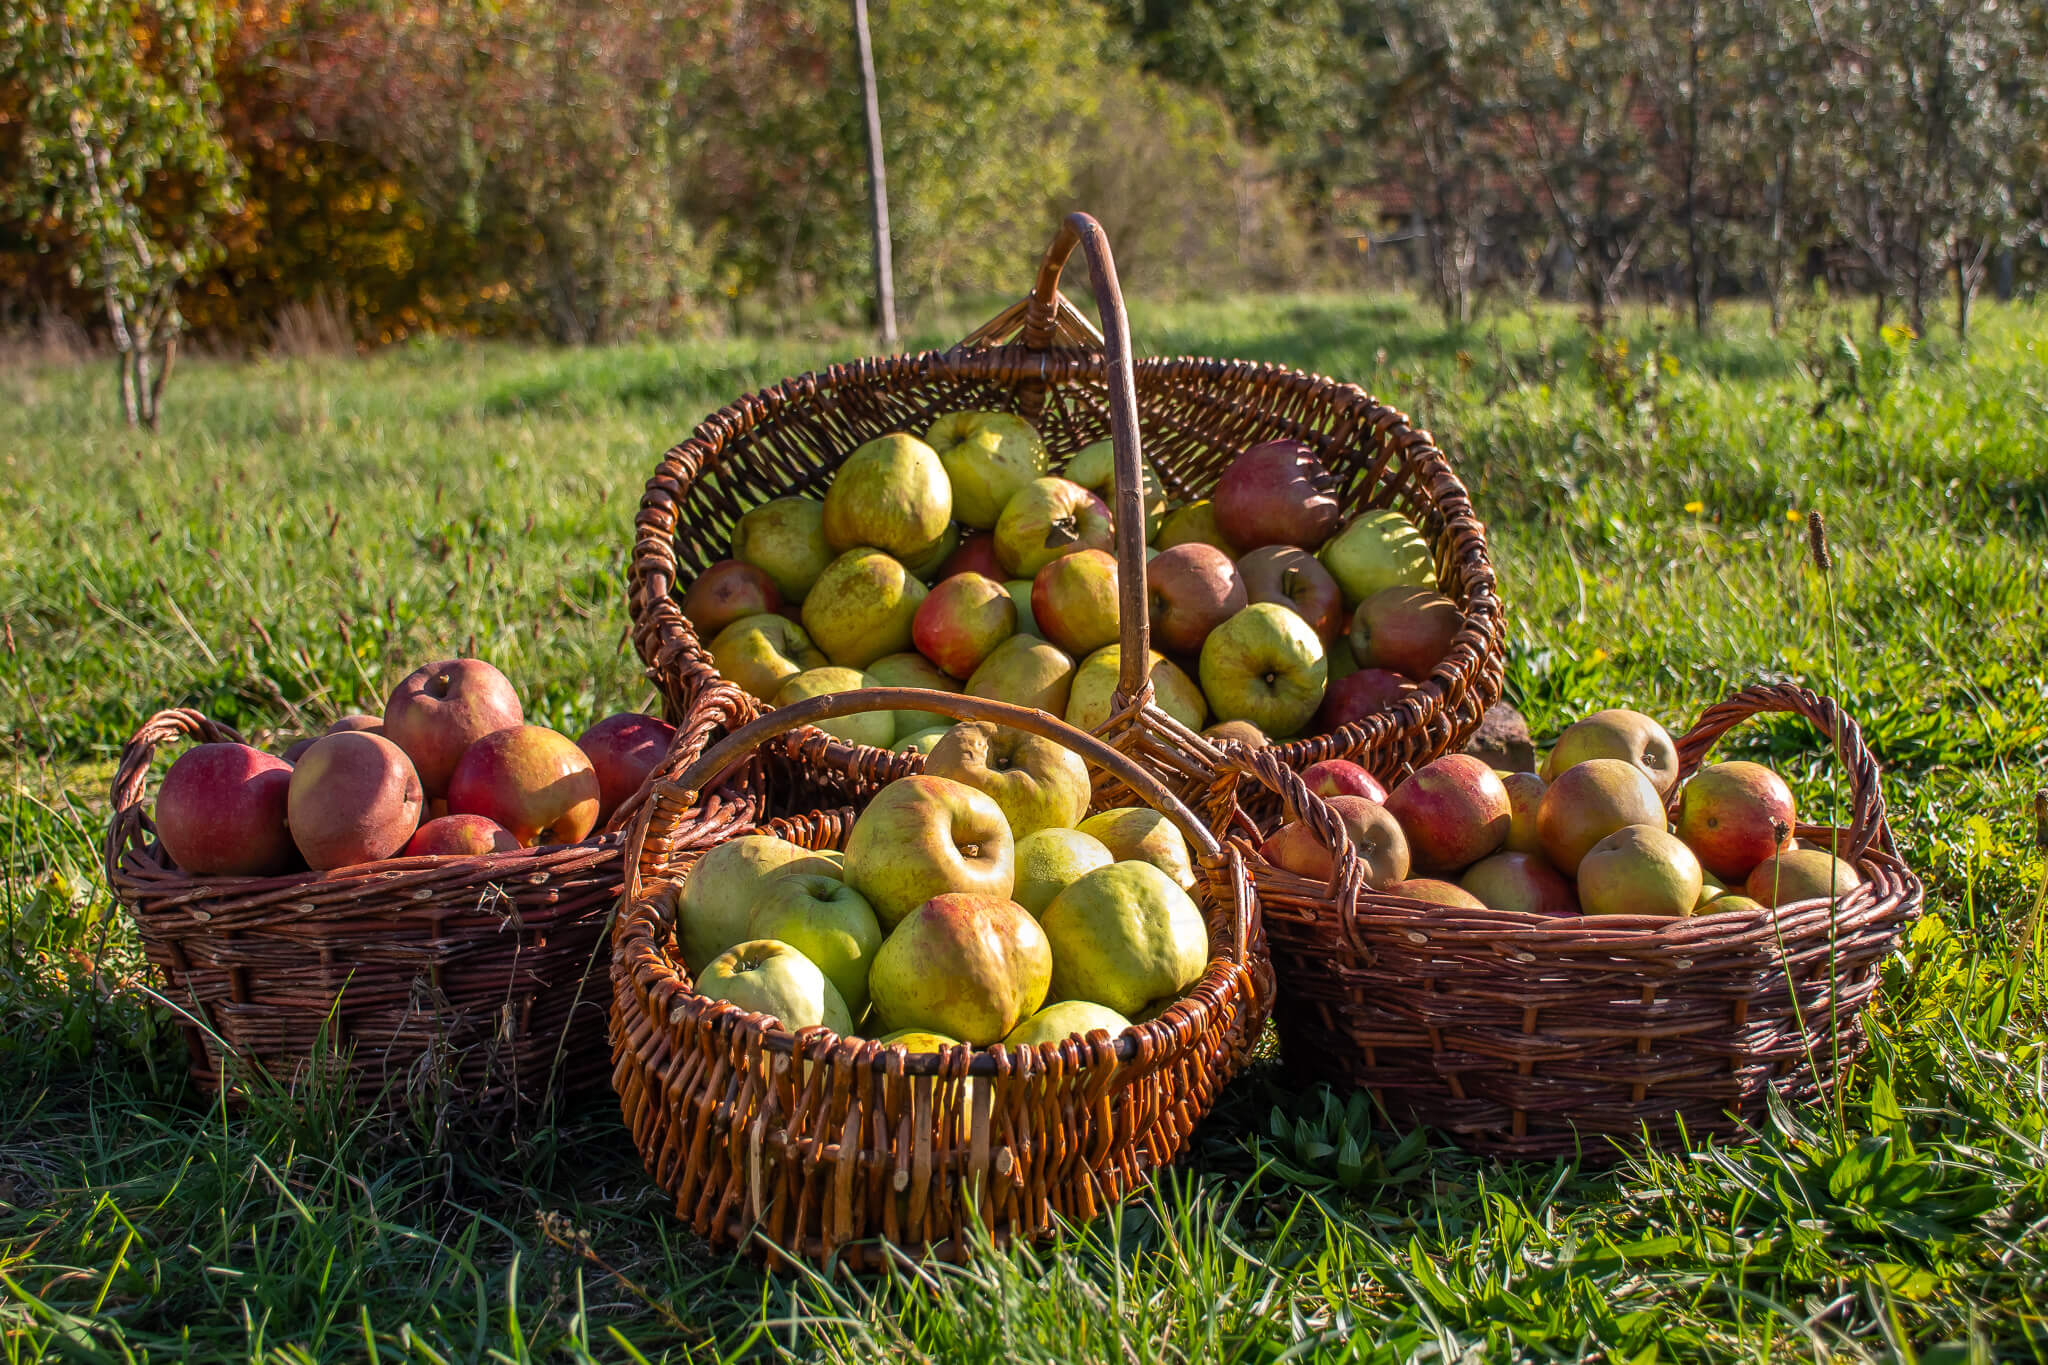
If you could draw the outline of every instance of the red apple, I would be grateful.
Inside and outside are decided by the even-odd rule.
[[[1377,778],[1358,764],[1342,759],[1321,760],[1301,772],[1302,779],[1312,792],[1325,798],[1337,796],[1355,796],[1382,803],[1386,800],[1386,790]]]
[[[1581,862],[1593,845],[1630,825],[1650,825],[1662,830],[1665,818],[1662,803],[1648,776],[1634,764],[1619,759],[1593,759],[1569,768],[1550,783],[1537,804],[1537,830],[1545,853],[1552,865],[1568,876],[1576,877]]]
[[[1446,656],[1464,620],[1454,601],[1427,589],[1398,587],[1383,590],[1361,603],[1351,625],[1350,641],[1361,668],[1386,668],[1423,681]]]
[[[996,554],[994,537],[991,532],[981,531],[967,535],[940,566],[933,579],[935,583],[962,573],[977,573],[1000,582],[1007,577]]]
[[[1432,878],[1413,878],[1392,884],[1383,889],[1386,894],[1457,908],[1470,909],[1487,909],[1485,903],[1455,884]]]
[[[357,731],[362,731],[380,735],[384,733],[382,717],[359,713],[352,713],[341,717],[323,731],[321,735]],[[303,754],[320,736],[307,736],[297,741],[284,752],[284,760],[289,763],[296,763]]]
[[[941,579],[917,606],[911,625],[911,640],[917,651],[951,676],[965,681],[996,648],[1016,633],[1017,613],[1015,604],[1000,581],[978,573],[962,573]]]
[[[589,757],[565,736],[543,727],[523,725],[484,735],[465,752],[448,785],[451,813],[483,815],[504,827],[525,847],[572,843],[583,840],[595,826],[600,805],[600,783]]]
[[[695,579],[681,601],[681,609],[703,640],[708,640],[734,621],[749,616],[782,610],[784,600],[773,578],[760,568],[733,558],[714,563]]]
[[[287,824],[288,792],[294,768],[288,762],[246,745],[222,742],[197,745],[183,752],[168,770],[160,786],[154,810],[157,833],[166,854],[179,869],[194,876],[265,876],[289,871],[298,859]]]
[[[1326,733],[1389,708],[1403,696],[1416,688],[1412,681],[1386,669],[1364,668],[1330,682],[1318,711],[1314,728],[1320,733]]]
[[[1034,577],[1031,598],[1032,616],[1043,637],[1079,659],[1118,640],[1119,583],[1116,557],[1102,549],[1086,549],[1060,557],[1042,567]]]
[[[1359,796],[1334,796],[1326,803],[1342,822],[1345,833],[1364,866],[1366,886],[1379,890],[1405,879],[1409,870],[1410,854],[1403,831],[1392,815],[1379,803]],[[1334,874],[1335,857],[1305,822],[1296,821],[1283,826],[1263,843],[1259,853],[1270,863],[1313,880],[1326,881]]]
[[[1274,602],[1291,608],[1303,617],[1327,644],[1344,628],[1345,616],[1341,587],[1312,553],[1291,546],[1272,545],[1251,551],[1237,563],[1249,602]]]
[[[1227,540],[1244,552],[1275,544],[1315,550],[1336,530],[1342,513],[1334,493],[1335,481],[1306,444],[1289,438],[1255,445],[1231,463],[1219,481],[1213,500],[1217,525]]]
[[[597,824],[603,826],[620,804],[636,793],[669,750],[676,728],[661,720],[639,713],[616,713],[593,724],[575,741],[590,761],[599,783],[600,803]]]
[[[405,846],[401,856],[474,856],[514,851],[519,848],[518,842],[510,833],[487,818],[471,814],[442,816],[422,824]]]
[[[523,715],[518,696],[505,676],[489,663],[476,659],[457,659],[430,664],[405,677],[392,692],[384,712],[384,734],[404,752],[416,770],[427,798],[445,795],[453,772],[464,751],[475,741],[493,732],[522,724]]]
[[[1579,906],[1571,884],[1539,855],[1508,851],[1492,854],[1468,868],[1459,885],[1491,909],[1543,916],[1558,917],[1578,914]]]
[[[1504,846],[1511,851],[1534,854],[1542,853],[1542,844],[1537,822],[1537,812],[1547,783],[1533,772],[1511,772],[1502,776],[1502,782],[1509,794],[1511,805],[1511,826]]]
[[[1450,754],[1430,762],[1392,790],[1385,804],[1402,826],[1418,869],[1427,872],[1446,872],[1465,867],[1497,850],[1506,838],[1511,818],[1511,802],[1500,779],[1484,761],[1470,755]]]
[[[1693,850],[1707,870],[1731,885],[1742,881],[1754,867],[1780,850],[1779,830],[1796,826],[1794,798],[1785,782],[1773,770],[1753,762],[1733,761],[1710,765],[1697,772],[1681,790],[1675,831]]]
[[[309,866],[319,871],[381,860],[397,854],[416,830],[423,802],[420,780],[407,754],[388,738],[364,732],[345,732],[322,737],[307,751],[291,775],[288,803],[290,833]]]
[[[1210,633],[1248,604],[1247,591],[1235,564],[1221,550],[1201,542],[1185,542],[1162,550],[1145,565],[1152,644],[1168,654],[1196,655]]]

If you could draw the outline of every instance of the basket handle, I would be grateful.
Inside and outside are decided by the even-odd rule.
[[[111,785],[110,802],[113,813],[103,851],[103,865],[110,880],[116,875],[122,855],[145,845],[152,827],[145,812],[148,778],[158,746],[187,737],[203,743],[244,743],[241,735],[232,728],[219,723],[188,707],[161,711],[150,717],[136,732],[124,748]]]
[[[666,754],[632,795],[623,800],[600,832],[607,833],[627,828],[649,799],[655,787],[702,755],[717,731],[731,729],[758,714],[761,707],[736,684],[717,677],[693,697]]]

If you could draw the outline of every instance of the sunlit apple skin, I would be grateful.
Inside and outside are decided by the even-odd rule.
[[[787,680],[775,694],[772,704],[779,709],[813,697],[855,691],[873,685],[871,676],[857,669],[829,665],[800,673]],[[818,721],[819,729],[851,744],[877,748],[889,748],[897,737],[893,712],[867,711]]]
[[[1082,549],[1113,550],[1112,516],[1109,507],[1096,495],[1065,478],[1047,477],[1034,480],[1007,503],[995,527],[996,553],[1009,577],[1031,578],[1051,560]]]
[[[801,625],[781,614],[766,613],[732,622],[708,643],[709,651],[720,674],[757,698],[770,699],[791,676],[829,662]]]
[[[1031,1016],[1045,1000],[1054,964],[1046,933],[1035,918],[1006,897],[969,893],[944,893],[922,902],[899,920],[877,951],[869,980],[871,1000],[882,1024],[887,1030],[924,1029],[982,1047],[997,1042]]]
[[[1419,681],[1426,680],[1448,654],[1464,621],[1454,601],[1428,589],[1390,588],[1362,601],[1351,623],[1350,641],[1361,668],[1390,670]]]
[[[1577,882],[1580,904],[1587,914],[1624,914],[1682,916],[1693,913],[1702,887],[1702,869],[1695,855],[1682,841],[1665,831],[1660,820],[1657,824],[1630,825],[1598,841],[1579,863]]]
[[[1341,590],[1326,568],[1311,554],[1295,547],[1275,545],[1251,551],[1237,563],[1250,602],[1271,602],[1290,607],[1305,619],[1327,646],[1344,629],[1346,618]]]
[[[544,727],[524,725],[485,736],[466,751],[449,784],[450,813],[483,815],[507,829],[525,847],[574,843],[586,838],[595,826],[600,805],[600,783],[588,756],[565,736]]]
[[[1202,647],[1198,668],[1202,690],[1219,720],[1246,719],[1270,735],[1284,738],[1300,732],[1314,716],[1321,703],[1327,679],[1327,659],[1323,644],[1310,625],[1291,609],[1271,603],[1251,603],[1212,632]]]
[[[1077,828],[1101,842],[1117,861],[1143,861],[1159,868],[1184,889],[1191,889],[1197,884],[1185,836],[1166,816],[1148,807],[1134,806],[1106,810],[1084,819]]]
[[[1016,703],[1061,716],[1067,709],[1076,669],[1075,660],[1047,640],[1019,633],[996,647],[967,681],[965,688],[967,695]]]
[[[1291,439],[1278,439],[1252,447],[1226,467],[1214,494],[1216,524],[1226,539],[1245,553],[1276,543],[1315,551],[1337,528],[1342,512],[1331,490],[1335,482],[1307,444]]]
[[[770,938],[736,944],[709,963],[695,981],[698,991],[709,999],[729,1002],[751,1012],[771,1016],[790,1032],[821,1026],[841,1036],[852,1032],[853,1020],[846,1004],[826,974],[794,947]]]
[[[890,928],[930,898],[952,892],[972,893],[1007,901],[1014,886],[1014,838],[999,806],[987,794],[945,777],[918,775],[897,780],[880,790],[856,820],[846,842],[843,881],[866,897],[884,928]]]
[[[1105,550],[1083,549],[1049,562],[1033,577],[1032,616],[1042,636],[1078,659],[1118,639],[1118,572],[1115,557]]]
[[[981,721],[967,721],[953,726],[928,756],[924,771],[929,775],[948,778],[986,794],[1001,811],[1015,839],[1048,827],[1073,828],[1086,816],[1091,794],[1091,778],[1081,757],[1057,741],[1014,728]]]
[[[1018,838],[1015,848],[1016,877],[1013,899],[1034,916],[1041,915],[1058,893],[1087,873],[1116,861],[1105,846],[1097,839],[1076,829],[1045,827]]]
[[[478,659],[454,659],[423,666],[400,681],[386,704],[382,733],[409,757],[428,799],[445,795],[456,765],[471,744],[489,734],[522,724],[523,714],[518,696],[506,676],[490,664]]]
[[[785,871],[838,871],[827,859],[797,844],[771,835],[746,835],[720,843],[702,855],[681,882],[677,895],[676,936],[690,971],[695,974],[728,949],[748,939],[752,915],[767,881]]]
[[[1579,907],[1571,884],[1539,855],[1505,850],[1488,856],[1466,870],[1458,885],[1490,909],[1553,917],[1577,914]]]
[[[1301,778],[1312,792],[1327,799],[1336,796],[1358,796],[1377,803],[1384,803],[1387,793],[1385,787],[1375,776],[1359,765],[1343,759],[1328,759],[1314,764],[1301,772]]]
[[[832,663],[845,667],[862,668],[881,657],[911,648],[914,618],[929,590],[896,559],[879,549],[858,546],[833,560],[814,585],[803,606],[803,629]]]
[[[1121,644],[1111,642],[1083,659],[1074,674],[1064,717],[1070,725],[1093,732],[1099,730],[1113,715],[1115,690],[1120,676]],[[1207,702],[1198,685],[1177,665],[1157,651],[1151,651],[1148,675],[1154,689],[1154,704],[1189,729],[1198,729],[1208,715]]]
[[[1086,874],[1055,897],[1041,918],[1052,955],[1051,997],[1059,1000],[1092,1000],[1130,1018],[1177,997],[1200,977],[1209,959],[1207,929],[1193,900],[1169,875],[1150,863],[1122,860]]]
[[[939,416],[925,435],[928,443],[937,454],[951,485],[953,514],[962,524],[982,530],[992,528],[1006,503],[1031,480],[1044,474],[1049,466],[1048,454],[1037,431],[1026,420],[1009,413],[970,411]]]
[[[1224,552],[1207,543],[1194,540],[1163,549],[1146,566],[1146,580],[1153,646],[1186,657],[1198,654],[1209,633],[1249,604],[1246,587],[1237,567]]]
[[[193,876],[267,876],[290,871],[299,860],[288,826],[288,796],[294,769],[291,763],[247,745],[223,742],[197,745],[181,753],[160,784],[154,810],[154,821],[165,852],[179,869]]]
[[[1537,812],[1547,784],[1536,773],[1514,772],[1502,775],[1501,780],[1509,795],[1511,806],[1511,822],[1505,845],[1509,851],[1541,855],[1543,848],[1537,821]]]
[[[1332,796],[1325,802],[1341,821],[1350,844],[1363,865],[1366,886],[1378,890],[1406,879],[1410,868],[1410,849],[1398,821],[1378,802],[1359,796]],[[1283,826],[1264,842],[1259,852],[1267,861],[1312,880],[1326,881],[1335,873],[1335,853],[1322,843],[1305,822],[1296,821]]]
[[[1385,804],[1402,826],[1416,870],[1426,873],[1447,872],[1468,866],[1500,848],[1508,833],[1512,806],[1500,779],[1483,761],[1469,755],[1451,753],[1432,761],[1392,789]]]
[[[600,800],[598,824],[602,826],[621,803],[636,793],[667,753],[676,728],[657,718],[637,713],[616,713],[593,724],[575,741],[590,760],[599,782]]]
[[[1558,739],[1546,761],[1543,775],[1550,781],[1573,765],[1596,757],[1629,761],[1643,770],[1661,796],[1669,796],[1677,782],[1677,759],[1674,741],[1662,725],[1647,715],[1626,708],[1599,711],[1569,726]]]
[[[741,515],[733,530],[732,558],[762,569],[774,581],[786,605],[800,604],[817,578],[835,556],[823,533],[824,508],[818,500],[801,496],[776,498]]]
[[[1007,576],[996,554],[994,538],[992,532],[978,531],[965,537],[941,565],[935,576],[935,582],[963,573],[975,573],[1002,582]]]
[[[1862,882],[1862,876],[1851,864],[1819,849],[1796,848],[1766,860],[1751,871],[1742,888],[1747,896],[1767,907],[1779,907],[1803,901],[1845,896]]]
[[[734,621],[751,615],[782,610],[783,598],[773,579],[761,568],[728,558],[713,564],[694,580],[679,605],[701,638],[709,638]]]
[[[1182,544],[1198,543],[1207,545],[1234,559],[1239,552],[1226,538],[1217,524],[1214,503],[1208,500],[1201,500],[1186,505],[1168,514],[1163,521],[1155,543],[1161,552]]]
[[[949,480],[936,452],[922,440],[901,432],[875,438],[851,452],[836,472],[824,500],[822,528],[826,543],[841,556],[856,548],[869,547],[901,559],[924,553],[944,534],[952,517],[952,495]]]
[[[977,573],[961,573],[939,580],[916,609],[911,625],[911,640],[916,650],[954,678],[966,680],[997,646],[1016,633],[1016,606],[999,580]]]
[[[1418,530],[1403,514],[1390,508],[1364,512],[1327,541],[1317,554],[1343,590],[1345,604],[1352,607],[1388,587],[1434,587],[1437,581],[1434,554]]]
[[[1454,908],[1473,909],[1486,909],[1486,904],[1456,884],[1432,878],[1413,878],[1387,886],[1384,893]]]
[[[785,870],[781,875],[769,877],[763,882],[749,918],[749,938],[777,940],[796,948],[830,979],[856,1022],[866,1010],[868,1001],[867,974],[884,935],[867,900],[834,876]]]
[[[1317,713],[1314,728],[1319,733],[1326,733],[1355,722],[1386,709],[1415,689],[1415,683],[1399,674],[1381,668],[1364,668],[1329,683]]]
[[[921,654],[913,651],[905,651],[878,658],[863,670],[876,686],[911,687],[955,693],[962,691],[962,685]],[[903,710],[893,713],[898,742],[927,729],[944,729],[949,723],[945,718],[928,712]]]
[[[1755,866],[1779,851],[1781,831],[1796,827],[1794,796],[1783,779],[1765,765],[1732,760],[1703,767],[1681,789],[1675,832],[1691,847],[1709,872],[1729,883],[1740,883]]]
[[[288,819],[293,839],[310,868],[323,870],[381,860],[400,852],[417,828],[423,800],[419,777],[405,752],[387,738],[365,732],[346,732],[321,737],[292,771],[288,800]]]
[[[1023,1047],[1060,1042],[1071,1037],[1085,1038],[1088,1034],[1100,1030],[1115,1038],[1131,1027],[1130,1021],[1116,1011],[1090,1001],[1070,1000],[1048,1005],[1022,1023],[1001,1041],[1008,1047]]]
[[[1634,764],[1615,759],[1593,759],[1568,769],[1552,780],[1540,799],[1537,812],[1538,833],[1547,859],[1562,873],[1575,877],[1580,863],[1590,849],[1601,840],[1629,825],[1664,825],[1663,804],[1649,778]]]
[[[483,816],[469,814],[446,815],[423,823],[403,848],[402,856],[475,856],[516,851],[521,846],[510,832]]]
[[[1103,440],[1077,451],[1067,463],[1062,475],[1095,493],[1111,506],[1115,504],[1116,477],[1113,441]],[[1150,461],[1141,462],[1141,499],[1145,520],[1145,539],[1148,544],[1155,540],[1163,525],[1165,513],[1166,491]]]

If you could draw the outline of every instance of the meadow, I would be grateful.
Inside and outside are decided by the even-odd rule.
[[[1707,340],[1639,308],[1594,338],[1567,311],[1500,306],[1455,333],[1401,297],[1236,297],[1133,310],[1139,351],[1260,357],[1356,380],[1439,434],[1486,517],[1511,614],[1508,690],[1541,738],[1600,705],[1636,705],[1681,731],[1701,708],[1753,678],[1794,679],[1842,698],[1884,765],[1895,835],[1928,884],[1927,914],[1887,970],[1867,1056],[1836,1107],[1771,1114],[1751,1144],[1634,1157],[1614,1165],[1493,1163],[1386,1127],[1364,1102],[1291,1088],[1274,1060],[1235,1082],[1182,1165],[1115,1216],[1048,1245],[864,1284],[763,1276],[696,1243],[643,1173],[615,1113],[601,1105],[537,1133],[441,1143],[317,1100],[226,1112],[200,1098],[98,866],[112,768],[129,733],[157,708],[190,704],[249,733],[290,735],[378,696],[414,664],[457,650],[491,657],[522,687],[530,719],[566,730],[654,699],[624,638],[623,569],[640,488],[660,450],[737,393],[867,348],[859,336],[802,336],[569,351],[425,342],[368,355],[182,362],[155,437],[118,424],[111,367],[12,357],[0,369],[0,1361],[708,1361],[740,1358],[1173,1362],[1838,1358],[1929,1362],[2048,1357],[2048,998],[2041,971],[2044,855],[2029,803],[2048,775],[2048,315],[2032,304],[1983,307],[1968,351],[1811,299],[1774,338],[1757,311],[1730,307]],[[1722,749],[1779,765],[1810,809],[1828,810],[1842,787],[1816,736],[1791,723],[1744,726]],[[1806,514],[1824,513],[1834,564],[1824,575],[1808,556]],[[913,343],[943,346],[965,328],[932,324]]]

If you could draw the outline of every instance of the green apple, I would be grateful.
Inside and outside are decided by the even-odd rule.
[[[797,949],[827,976],[856,1021],[865,1012],[868,998],[867,973],[883,937],[879,922],[865,898],[832,876],[786,872],[766,879],[753,906],[748,929],[749,938],[778,940]]]
[[[953,693],[961,691],[961,684],[947,675],[928,659],[913,650],[885,655],[866,666],[863,671],[879,686],[909,687]],[[893,712],[896,733],[900,736],[909,736],[929,728],[945,728],[946,719],[929,712],[904,710]]]
[[[907,650],[911,644],[912,622],[928,590],[899,561],[879,549],[860,547],[842,554],[827,567],[803,603],[804,628],[831,662],[862,670],[883,656]]]
[[[838,469],[824,501],[823,532],[829,547],[841,554],[858,547],[871,547],[902,558],[926,553],[940,539],[952,517],[952,496],[945,471],[931,446],[906,433],[893,433],[874,439],[854,451]]]
[[[1086,874],[1116,861],[1100,840],[1077,829],[1047,827],[1019,838],[1015,845],[1015,881],[1013,899],[1034,916],[1041,915],[1059,893]]]
[[[772,878],[788,875],[823,875],[838,880],[843,880],[843,854],[833,849],[812,850],[805,857],[792,861],[770,871],[767,875]]]
[[[960,539],[958,523],[949,522],[941,536],[929,546],[919,551],[914,551],[902,557],[905,566],[914,577],[929,584],[945,562],[958,548]]]
[[[794,946],[768,938],[740,943],[716,957],[696,979],[697,991],[706,998],[730,1002],[747,1010],[775,1017],[790,1032],[821,1025],[840,1035],[851,1034],[854,1022],[839,992],[822,970]]]
[[[1317,554],[1341,588],[1346,606],[1355,609],[1360,602],[1389,587],[1435,588],[1437,581],[1435,557],[1426,540],[1407,517],[1392,508],[1363,512],[1323,545]]]
[[[1112,441],[1104,440],[1083,448],[1070,459],[1063,473],[1066,478],[1097,494],[1114,510],[1116,504],[1114,447]],[[1141,482],[1147,542],[1155,540],[1160,533],[1165,517],[1166,490],[1150,462],[1141,459]]]
[[[1234,560],[1239,553],[1223,535],[1216,522],[1213,502],[1200,500],[1176,509],[1165,517],[1155,542],[1159,549],[1164,550],[1184,543],[1199,543],[1212,546]]]
[[[1142,861],[1160,868],[1180,887],[1191,889],[1197,883],[1184,834],[1167,817],[1148,807],[1134,806],[1103,811],[1082,821],[1076,828],[1100,841],[1116,861]]]
[[[1090,654],[1075,671],[1064,718],[1075,727],[1094,732],[1107,722],[1112,712],[1120,668],[1120,644],[1111,644]],[[1179,666],[1153,650],[1150,671],[1156,705],[1191,730],[1199,730],[1207,716],[1207,705],[1200,688]]]
[[[958,412],[939,417],[926,434],[926,441],[936,453],[951,483],[953,515],[968,527],[991,530],[1007,502],[1028,483],[1048,472],[1048,454],[1035,428],[1014,414],[991,412]]]
[[[1061,1042],[1070,1037],[1084,1038],[1098,1029],[1107,1032],[1113,1039],[1132,1026],[1130,1021],[1114,1010],[1087,1000],[1063,1000],[1045,1007],[1023,1022],[1002,1040],[1006,1047],[1020,1047]]]
[[[723,842],[702,856],[681,883],[677,899],[677,935],[687,964],[693,973],[700,972],[714,957],[747,938],[752,909],[764,883],[787,866],[815,859],[818,855],[796,843],[769,835],[749,835]]]
[[[1073,659],[1056,646],[1040,638],[1019,633],[1000,643],[966,681],[967,695],[1015,703],[1058,715],[1066,710],[1075,669]]]
[[[1091,795],[1091,778],[1084,760],[1064,745],[1036,734],[988,722],[968,721],[953,726],[927,756],[925,773],[951,779],[987,794],[1002,812],[1015,839],[1049,827],[1070,828],[1085,818]]]
[[[986,794],[945,777],[918,775],[897,780],[880,790],[856,820],[845,844],[845,882],[867,898],[885,929],[896,924],[924,901],[947,892],[968,892],[1008,899],[1014,886],[1014,841],[1000,808]]]
[[[1088,548],[1113,551],[1112,514],[1107,505],[1097,496],[1069,480],[1055,477],[1035,478],[1007,502],[998,518],[994,533],[996,557],[1006,572],[1021,578],[1034,577],[1046,564],[1064,555]]]
[[[762,569],[775,583],[786,603],[799,604],[834,555],[823,534],[824,506],[816,500],[801,496],[787,496],[767,502],[740,515],[732,536],[732,558]]]
[[[1862,883],[1862,876],[1853,865],[1821,849],[1796,848],[1768,858],[1751,871],[1743,886],[1746,896],[1766,907],[1778,907],[1808,900],[1837,900]]]
[[[1333,683],[1360,671],[1348,632],[1341,632],[1326,645],[1327,667],[1327,683]]]
[[[921,755],[928,756],[937,744],[948,732],[945,727],[933,727],[905,737],[896,741],[892,746],[893,752],[904,753],[916,752]],[[900,716],[908,713],[894,713]]]
[[[1029,579],[1007,580],[1003,584],[1017,609],[1017,633],[1044,638],[1034,615],[1031,603],[1034,581]]]
[[[1702,888],[1702,870],[1696,856],[1681,840],[1665,831],[1660,820],[1659,824],[1626,826],[1593,845],[1577,868],[1577,889],[1581,907],[1586,914],[1637,914],[1679,916],[1691,914],[1698,904]]]
[[[909,1053],[936,1053],[959,1045],[960,1040],[941,1034],[922,1029],[904,1028],[886,1033],[875,1041],[883,1044],[903,1046]]]
[[[1668,798],[1677,783],[1678,765],[1675,744],[1667,730],[1653,718],[1631,709],[1615,708],[1597,712],[1572,724],[1559,737],[1546,760],[1543,775],[1550,782],[1575,765],[1594,759],[1611,759],[1632,763],[1644,772],[1660,795]],[[1767,834],[1756,855],[1760,859],[1772,851]]]
[[[1051,993],[1058,1000],[1090,1000],[1130,1017],[1181,994],[1201,976],[1209,957],[1207,929],[1193,899],[1164,872],[1148,862],[1124,861],[1087,873],[1055,898],[1041,919],[1053,958]]]
[[[1322,700],[1328,672],[1326,649],[1312,626],[1292,609],[1272,602],[1258,602],[1245,607],[1212,632],[1202,647],[1198,668],[1203,691],[1219,720],[1248,719],[1269,737],[1286,738],[1302,730],[1314,716]]]
[[[802,627],[780,614],[766,613],[733,621],[710,642],[709,651],[721,675],[754,696],[765,699],[773,696],[790,677],[828,662]]]
[[[856,669],[828,665],[807,670],[787,680],[772,698],[773,705],[781,707],[812,697],[858,690],[873,685],[872,679]],[[876,711],[818,721],[818,728],[849,743],[881,748],[889,748],[895,739],[894,712]]]
[[[1051,561],[1038,571],[1032,583],[1032,617],[1042,635],[1076,658],[1117,640],[1119,631],[1119,576],[1116,558],[1106,550],[1082,549]]]
[[[870,998],[881,1022],[888,1030],[921,1029],[955,1037],[979,1047],[1000,1041],[1043,1004],[1054,965],[1047,937],[1035,919],[1005,896],[948,892],[929,898],[901,919],[878,949],[869,977]]]

